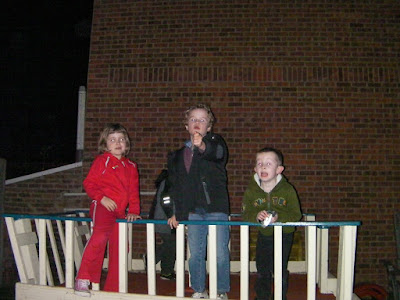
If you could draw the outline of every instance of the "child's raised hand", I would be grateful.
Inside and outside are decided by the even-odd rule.
[[[112,211],[114,211],[117,207],[116,203],[111,199],[105,196],[104,196],[100,202],[107,210],[111,212]]]
[[[195,132],[193,136],[193,144],[194,146],[199,148],[202,149],[202,145],[203,141],[202,140],[203,137],[199,132]]]
[[[126,219],[128,222],[137,220],[138,219],[142,219],[140,215],[137,215],[132,213],[128,213],[126,217]]]

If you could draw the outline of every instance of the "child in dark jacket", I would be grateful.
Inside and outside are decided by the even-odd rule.
[[[189,138],[183,147],[172,153],[168,159],[169,181],[171,185],[171,196],[175,205],[175,213],[168,221],[172,229],[176,228],[181,220],[200,221],[228,221],[229,207],[229,199],[227,187],[227,176],[226,167],[228,156],[228,150],[224,140],[220,135],[211,132],[214,121],[214,116],[209,107],[203,104],[199,104],[189,108],[184,115],[184,121],[185,127],[189,134]],[[188,239],[190,251],[189,267],[191,286],[194,291],[192,298],[208,298],[205,284],[206,278],[206,257],[208,229],[208,225],[188,225]],[[230,237],[229,226],[219,225],[217,229],[217,299],[227,299],[227,294],[230,290],[230,261],[228,244]]]
[[[244,195],[243,204],[243,220],[251,222],[258,222],[264,224],[259,229],[256,248],[256,264],[258,275],[255,286],[256,295],[258,300],[269,300],[271,295],[271,284],[272,274],[274,270],[274,228],[266,226],[270,223],[278,222],[295,222],[300,220],[302,216],[299,201],[296,192],[294,188],[281,173],[284,171],[283,160],[283,156],[280,151],[273,148],[263,148],[256,154],[256,165],[254,169],[255,173],[251,179]],[[294,227],[284,226],[282,238],[283,240],[282,258],[283,262],[283,280],[282,299],[286,299],[286,295],[288,286],[288,272],[287,267],[293,240]]]
[[[156,245],[155,261],[156,265],[159,261],[161,265],[161,272],[160,277],[164,280],[175,280],[175,274],[174,269],[176,257],[176,229],[171,229],[169,225],[157,224],[155,226],[155,231],[161,237],[162,243]],[[166,220],[171,217],[173,213],[173,209],[172,207],[173,203],[169,194],[168,171],[164,169],[161,172],[155,182],[157,190],[149,215],[149,219]],[[147,264],[146,259],[145,260],[145,264]]]

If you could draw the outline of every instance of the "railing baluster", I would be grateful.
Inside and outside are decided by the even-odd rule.
[[[184,297],[185,295],[184,289],[185,281],[185,225],[182,224],[177,226],[176,233],[176,296],[179,297]]]
[[[278,300],[282,299],[282,227],[280,226],[274,226],[274,300]]]
[[[245,225],[240,225],[240,261],[241,265],[240,276],[240,300],[247,300],[249,296],[249,226]]]
[[[321,228],[317,228],[316,235],[317,233],[317,243],[316,248],[317,246],[316,253],[316,263],[317,267],[316,272],[316,283],[320,288],[321,282],[321,275],[323,268],[321,265],[323,256],[321,252],[321,248],[322,246],[321,242],[322,236],[322,230]]]
[[[46,275],[47,269],[47,263],[46,242],[46,220],[44,219],[40,219],[39,218],[38,223],[39,251],[39,281],[40,285],[47,285]]]
[[[38,232],[33,230],[32,219],[20,219],[16,220],[14,224],[18,240],[18,244],[22,255],[24,267],[26,271],[27,277],[27,283],[34,284],[40,284],[39,263],[39,256],[37,250],[36,244],[38,244]],[[21,236],[24,241],[27,233],[28,235],[34,238],[26,244],[22,243]]]
[[[209,238],[209,247],[208,245],[209,253],[208,261],[209,263],[209,289],[210,297],[211,299],[215,299],[217,295],[217,225],[210,225],[208,226]]]
[[[18,270],[19,278],[22,283],[28,283],[28,273],[26,269],[26,266],[23,259],[22,252],[19,245],[18,246],[17,232],[14,218],[10,217],[6,217],[5,219],[6,221],[9,237],[11,244],[16,264]]]
[[[315,300],[316,296],[316,288],[315,290],[316,284],[316,226],[309,226],[306,228],[307,234],[307,242],[308,246],[307,257],[307,300]]]
[[[73,288],[74,286],[74,255],[73,251],[74,247],[74,229],[75,225],[74,224],[75,222],[70,220],[66,220],[65,223],[65,227],[66,231],[65,235],[66,239],[66,244],[65,261],[66,267],[65,265],[66,275],[66,288]]]
[[[56,269],[59,281],[61,284],[65,282],[63,269],[61,263],[58,249],[54,234],[54,230],[53,229],[51,220],[46,220],[47,229],[49,236],[49,238],[51,245],[53,256],[55,261]]]
[[[352,291],[353,287],[354,273],[355,251],[356,247],[356,238],[357,226],[341,226],[340,229],[339,244],[338,267],[337,292],[337,299],[342,300],[351,299]]]
[[[57,227],[60,240],[62,249],[64,255],[65,257],[66,250],[65,241],[65,237],[64,228],[61,220],[56,220]]]
[[[154,224],[150,223],[149,222],[146,226],[147,230],[147,267],[148,289],[148,295],[156,295],[156,282],[155,261],[155,228]]]
[[[127,262],[127,245],[128,247],[127,238],[127,223],[122,223],[122,222],[118,224],[119,228],[119,246],[118,244],[119,256],[119,292],[122,293],[127,293],[128,291],[128,283]]]
[[[328,274],[329,272],[328,268],[329,252],[329,228],[319,228],[318,231],[318,260],[317,264],[318,268],[318,283],[321,293],[331,293],[334,291],[329,288]]]
[[[128,271],[132,271],[133,270],[132,263],[133,244],[133,236],[132,232],[133,228],[133,224],[129,222],[128,227],[128,262]]]

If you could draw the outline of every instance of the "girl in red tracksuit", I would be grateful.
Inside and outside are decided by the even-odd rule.
[[[86,245],[83,255],[80,268],[76,277],[75,286],[75,294],[82,296],[90,297],[89,283],[99,283],[100,279],[106,246],[109,241],[109,251],[108,274],[104,287],[104,291],[118,291],[119,286],[118,269],[118,224],[115,220],[126,218],[129,222],[140,218],[139,179],[137,165],[126,157],[130,149],[130,141],[126,130],[121,124],[110,124],[105,127],[100,136],[98,149],[101,154],[95,159],[87,176],[83,183],[85,190],[92,201],[89,212],[93,222],[93,230],[92,235]],[[125,217],[126,209],[129,205],[128,213]]]

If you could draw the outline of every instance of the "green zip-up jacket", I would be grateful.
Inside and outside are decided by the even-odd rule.
[[[249,183],[244,195],[242,207],[242,217],[244,221],[259,223],[256,217],[258,213],[263,210],[276,211],[278,214],[278,218],[277,222],[298,222],[302,217],[302,215],[298,198],[297,193],[294,188],[283,175],[279,174],[277,178],[278,182],[274,188],[268,193],[263,190],[260,185],[260,181],[258,175],[254,174]],[[268,226],[263,229],[260,225],[259,229],[262,234],[269,236],[273,234],[273,226]],[[295,231],[295,227],[291,226],[283,226],[283,233],[290,233]]]

